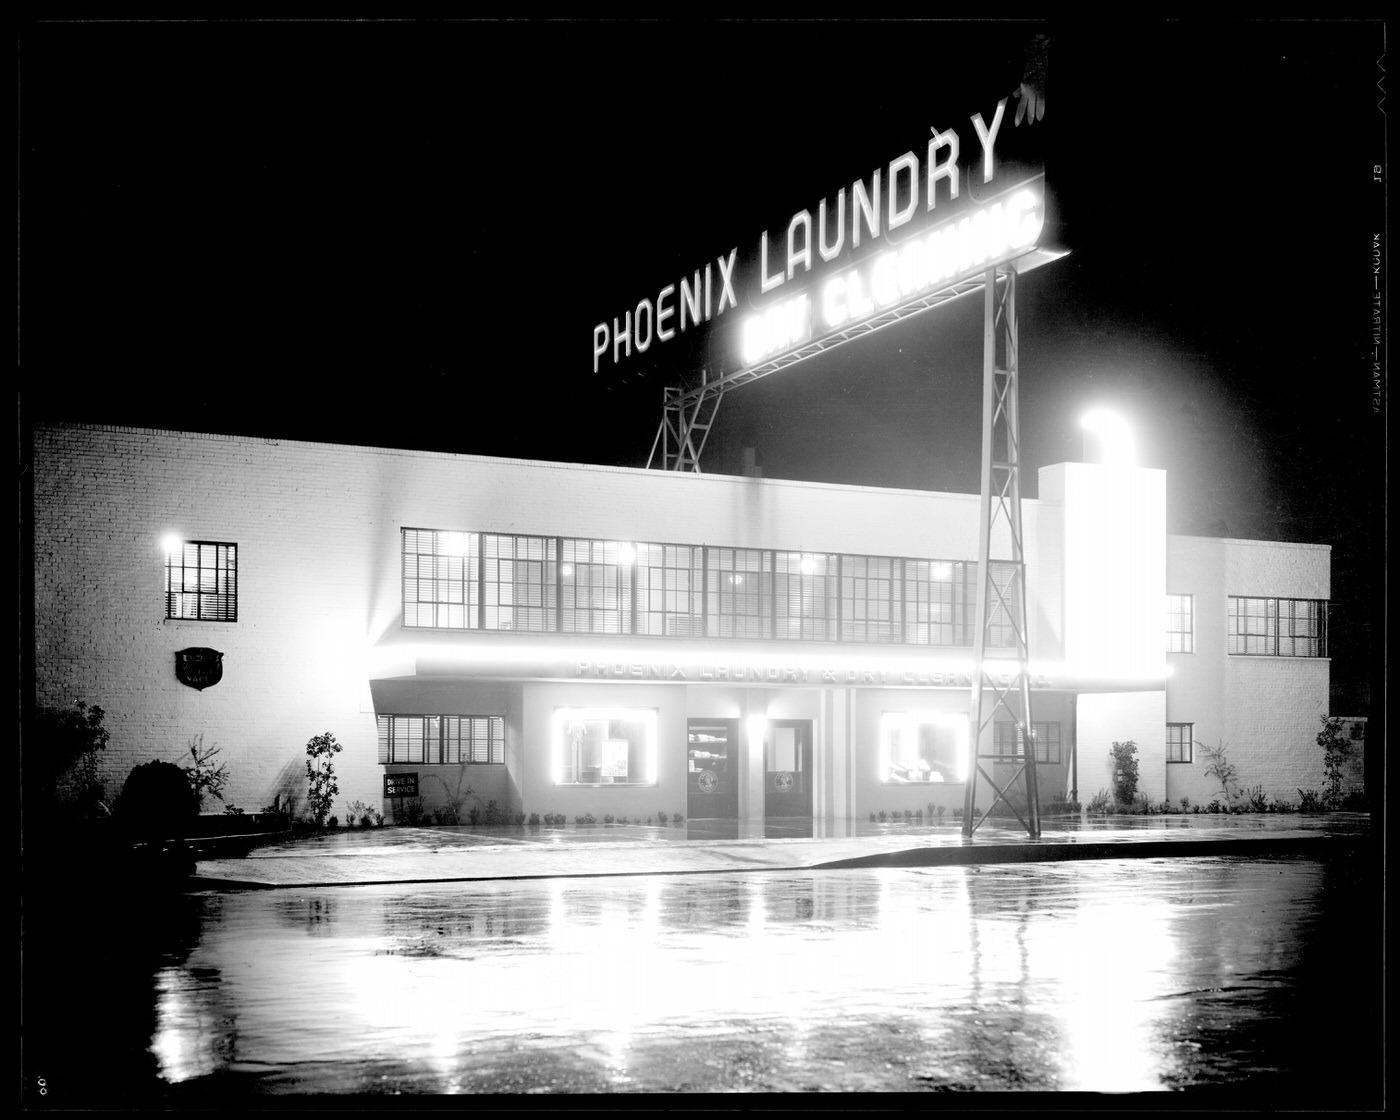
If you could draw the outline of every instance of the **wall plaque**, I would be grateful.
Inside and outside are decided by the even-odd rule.
[[[206,647],[192,647],[176,652],[176,676],[183,684],[201,691],[220,682],[222,676],[222,652]]]

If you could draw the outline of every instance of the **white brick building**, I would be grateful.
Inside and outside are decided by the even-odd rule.
[[[103,761],[112,795],[136,763],[180,759],[198,734],[229,764],[228,800],[252,812],[290,791],[305,797],[305,742],[327,729],[341,741],[339,810],[354,799],[384,808],[384,775],[412,772],[430,805],[462,774],[479,797],[510,811],[629,815],[864,817],[869,811],[962,807],[977,578],[978,497],[120,428],[41,426],[33,437],[34,699],[37,706],[102,705],[112,737]],[[1040,500],[1024,502],[1031,668],[1042,802],[1076,787],[1082,801],[1111,783],[1108,749],[1116,739],[1137,742],[1145,795],[1204,803],[1219,792],[1196,742],[1227,743],[1242,786],[1288,800],[1323,783],[1316,729],[1327,704],[1326,612],[1330,551],[1324,546],[1166,536],[1163,472],[1063,463],[1040,471]],[[198,689],[176,678],[177,654],[192,648],[221,652],[222,679]],[[982,752],[1007,759],[1017,751],[1014,724],[1004,723],[985,739]]]

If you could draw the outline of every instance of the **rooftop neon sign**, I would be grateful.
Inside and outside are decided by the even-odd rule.
[[[747,284],[738,278],[740,255],[737,247],[593,329],[593,370],[606,361],[616,364],[748,304],[735,337],[737,357],[746,365],[755,364],[1035,249],[1045,224],[1044,176],[1027,177],[988,199],[959,203],[966,177],[992,183],[998,168],[995,151],[1007,101],[999,100],[989,126],[980,112],[969,117],[979,159],[970,167],[959,164],[963,141],[957,131],[933,128],[922,158],[912,148],[810,208],[796,211],[776,240],[764,229],[752,258],[757,276]],[[765,299],[788,283],[800,291]],[[936,214],[940,204],[951,214]]]

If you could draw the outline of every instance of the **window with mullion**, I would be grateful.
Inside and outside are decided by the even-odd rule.
[[[630,545],[609,541],[563,539],[560,546],[560,627],[564,632],[625,634],[632,632],[633,573],[636,554]]]
[[[482,534],[482,543],[484,577],[482,591],[484,602],[484,629],[547,632],[556,630],[556,570],[554,538],[492,534]]]
[[[900,581],[902,561],[889,557],[841,556],[841,641],[852,641],[894,643],[902,640],[903,604]]]
[[[1228,629],[1227,650],[1230,655],[1256,655],[1294,657],[1326,657],[1326,635],[1327,601],[1312,600],[1242,597],[1230,597],[1228,605]]]
[[[424,529],[404,529],[402,533],[404,625],[459,629],[476,628],[478,624],[478,534]]]
[[[379,741],[379,763],[386,764],[456,765],[463,763],[504,764],[504,718],[499,716],[428,716],[380,715],[378,719]]]
[[[636,633],[656,636],[703,637],[704,589],[703,549],[698,545],[639,544],[636,548],[635,574],[636,586]]]
[[[999,761],[1016,761],[1025,758],[1023,728],[1010,720],[994,721],[993,749],[992,757]],[[1058,764],[1061,760],[1060,723],[1033,721],[1035,741],[1035,759],[1037,764]]]
[[[1166,727],[1166,762],[1171,763],[1189,763],[1193,761],[1192,747],[1194,725],[1189,723],[1169,723]]]
[[[232,543],[187,541],[170,550],[166,557],[166,618],[173,619],[237,622],[237,545]]]
[[[798,640],[828,641],[835,638],[836,602],[836,558],[830,555],[792,552],[778,552],[773,555],[775,607],[775,637]]]
[[[1192,595],[1167,595],[1166,600],[1166,653],[1194,653],[1194,600]]]
[[[710,587],[708,591],[710,601],[709,620],[710,636],[726,638],[772,638],[772,578],[771,553],[761,549],[713,548],[709,550]]]

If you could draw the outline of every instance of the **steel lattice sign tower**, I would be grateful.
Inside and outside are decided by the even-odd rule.
[[[783,235],[763,231],[750,269],[741,264],[737,247],[662,288],[593,330],[593,368],[616,364],[699,328],[725,340],[717,349],[726,356],[718,372],[701,370],[697,384],[666,388],[662,420],[652,444],[648,467],[696,472],[724,393],[968,295],[984,296],[982,459],[978,603],[963,830],[969,837],[981,820],[974,820],[978,776],[986,778],[997,794],[987,812],[1007,795],[978,764],[980,745],[999,710],[1012,716],[1023,765],[1012,780],[1024,776],[1030,817],[1021,821],[1033,837],[1040,833],[1031,711],[1024,546],[1021,527],[1016,288],[1019,276],[1067,254],[1044,245],[1048,202],[1043,172],[996,156],[1007,100],[997,102],[990,125],[980,112],[970,116],[969,161],[960,164],[965,135],[935,127],[924,151],[910,149],[851,185],[793,214]],[[1011,632],[1013,673],[991,674],[987,668],[988,634]],[[993,529],[1006,524],[1010,555],[992,560]]]

